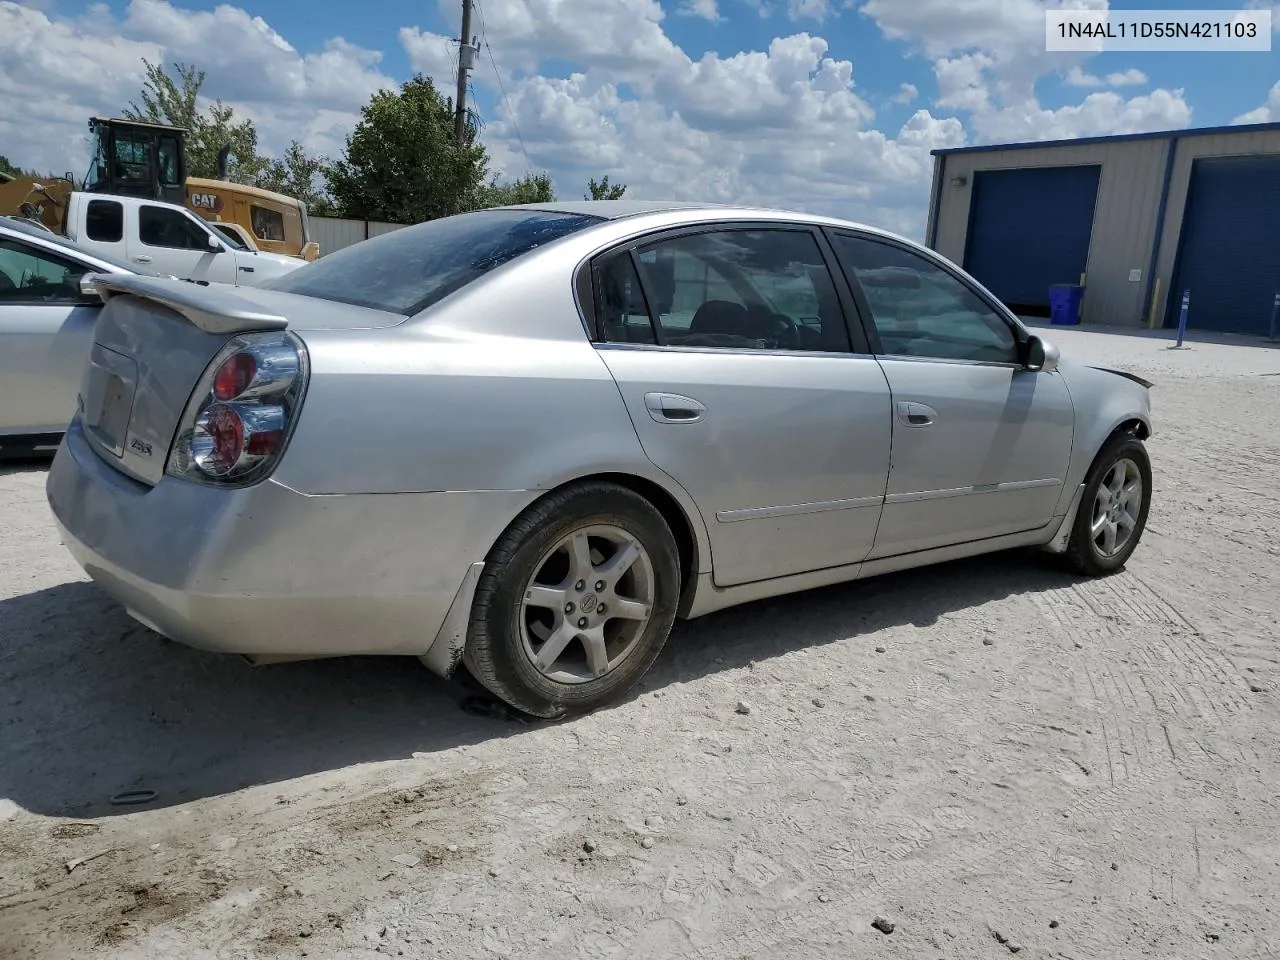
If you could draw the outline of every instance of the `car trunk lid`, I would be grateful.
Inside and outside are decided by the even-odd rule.
[[[102,459],[139,482],[154,486],[162,478],[171,445],[194,388],[219,350],[236,334],[310,326],[308,319],[322,328],[388,326],[404,318],[397,315],[334,304],[294,295],[133,275],[98,275],[93,282],[106,304],[95,326],[89,362],[84,372],[77,404],[87,437]]]

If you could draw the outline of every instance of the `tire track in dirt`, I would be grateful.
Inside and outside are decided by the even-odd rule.
[[[1242,680],[1229,658],[1211,643],[1199,629],[1144,580],[1131,572],[1100,579],[1080,582],[1032,595],[1032,601],[1043,616],[1064,638],[1110,661],[1137,659],[1140,665],[1152,668],[1147,672],[1125,671],[1125,676],[1140,675],[1146,680],[1146,693],[1162,712],[1181,721],[1199,720],[1217,722],[1248,708]],[[1133,692],[1126,679],[1116,678]]]
[[[1207,779],[1228,760],[1200,742],[1198,727],[1214,728],[1251,706],[1239,691],[1241,682],[1230,663],[1178,609],[1138,576],[1125,574],[1032,593],[1028,597],[1066,649],[1084,648],[1083,661],[1074,673],[1102,710],[1099,735],[1108,775],[1105,788],[1091,790],[1057,812],[1063,818],[1103,819],[1128,809],[1130,821],[1152,818],[1139,801],[1158,792],[1152,788],[1199,773]],[[982,874],[1014,859],[1052,870],[1052,855],[1044,844],[1045,820],[1034,816],[1026,822],[974,837],[962,833],[969,820],[963,816],[951,838],[939,841],[938,831],[925,823],[886,848],[871,851],[854,836],[834,840],[831,849],[844,851],[830,866],[854,873],[866,870],[866,879],[855,886],[829,893],[827,901],[769,914],[763,922],[746,924],[738,933],[682,955],[690,960],[756,955],[763,949],[810,938],[819,931],[861,922],[903,887],[934,882],[942,875]],[[1098,957],[1114,950],[1114,941],[1085,932],[1073,938],[1073,948]],[[923,702],[954,699],[917,677],[910,686]]]
[[[705,960],[752,955],[762,948],[775,947],[786,941],[849,922],[850,916],[864,917],[905,887],[927,884],[946,874],[984,874],[1013,859],[1044,855],[1045,846],[1038,841],[1044,831],[1034,829],[1040,819],[1036,818],[1000,833],[957,836],[938,845],[931,834],[926,842],[902,843],[874,855],[876,867],[888,861],[896,865],[887,872],[877,872],[855,887],[829,895],[828,901],[770,913],[762,921],[746,921],[738,933],[681,955],[685,960]],[[1131,802],[1134,793],[1157,784],[1177,773],[1170,762],[1162,756],[1155,763],[1116,785],[1092,792],[1059,811],[1065,817],[1084,816],[1101,817]],[[914,853],[927,853],[937,850],[936,856],[907,859]],[[856,838],[845,838],[844,843],[857,845]]]

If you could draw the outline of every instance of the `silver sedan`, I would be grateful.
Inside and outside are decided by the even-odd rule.
[[[445,677],[463,663],[495,696],[534,716],[555,717],[616,701],[651,667],[675,621],[761,598],[1008,548],[1043,547],[1090,576],[1119,570],[1140,541],[1150,504],[1150,383],[1069,361],[957,266],[915,243],[852,222],[762,209],[617,201],[498,208],[424,223],[334,253],[260,289],[220,290],[160,279],[113,276],[98,281],[105,300],[72,422],[46,482],[49,499],[67,545],[84,569],[140,621],[176,641],[265,661],[357,654],[415,655]]]

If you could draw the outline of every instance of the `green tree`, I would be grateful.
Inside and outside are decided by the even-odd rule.
[[[622,198],[627,188],[627,184],[610,184],[609,176],[605,175],[599,182],[594,178],[590,179],[588,185],[589,195],[584,195],[584,199],[593,200],[614,200]]]
[[[481,208],[522,204],[555,202],[555,196],[551,179],[548,173],[529,173],[507,184],[500,184],[496,177],[486,186],[481,188],[476,206]]]
[[[233,108],[218,100],[202,111],[199,105],[199,92],[204,83],[205,72],[187,64],[175,63],[176,79],[160,64],[154,64],[143,58],[147,78],[140,93],[141,105],[132,101],[123,114],[128,119],[167,124],[185,128],[188,171],[189,176],[212,178],[217,176],[217,159],[219,151],[226,145],[230,145],[229,178],[235,182],[256,185],[267,170],[269,161],[260,155],[256,128],[250,119],[237,120]]]
[[[0,155],[0,174],[13,178],[39,178],[43,176],[33,169],[29,170],[20,167],[12,163],[5,155]]]
[[[293,197],[305,203],[310,213],[323,216],[332,211],[333,203],[326,190],[325,177],[329,162],[324,156],[309,156],[298,141],[293,140],[282,158],[268,161],[265,171],[258,179],[257,186]]]
[[[346,142],[345,156],[330,167],[325,175],[336,206],[345,216],[410,224],[458,213],[475,207],[485,191],[488,158],[484,147],[478,143],[475,122],[466,123],[462,145],[454,140],[454,102],[440,93],[431,80],[417,73],[397,90],[379,90],[361,110],[361,118]]]

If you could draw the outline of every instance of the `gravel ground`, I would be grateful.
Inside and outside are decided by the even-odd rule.
[[[65,554],[49,521],[41,468],[7,468],[0,477],[0,958],[504,957],[547,958],[1003,957],[1120,958],[1275,957],[1280,951],[1279,669],[1275,641],[1280,613],[1280,350],[1204,343],[1172,352],[1164,340],[1055,329],[1063,351],[1156,379],[1155,501],[1143,543],[1125,572],[1100,581],[1074,580],[1037,553],[996,556],[759,603],[681,626],[639,694],[611,711],[547,726],[474,716],[459,708],[467,691],[433,678],[413,660],[336,660],[258,668],[162,642],[102,597]],[[141,807],[111,806],[112,795],[142,788],[157,795]]]

